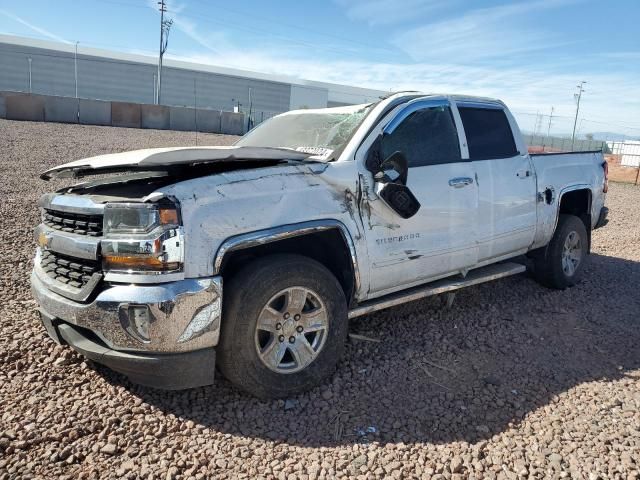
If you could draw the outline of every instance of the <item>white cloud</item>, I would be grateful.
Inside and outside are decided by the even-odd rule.
[[[53,33],[52,33],[45,29],[31,23],[22,18],[4,10],[0,9],[0,13],[8,18],[17,22],[43,36],[53,40],[69,44],[72,43]]]
[[[522,3],[509,4],[472,10],[460,16],[432,23],[403,32],[394,36],[392,43],[406,52],[416,61],[443,59],[452,59],[457,62],[473,62],[489,59],[509,60],[509,58],[527,52],[541,50],[561,44],[559,37],[553,33],[532,27],[530,21],[524,16],[528,13],[562,7],[575,2],[574,0],[538,0]]]
[[[451,5],[456,2],[443,0],[336,0],[337,4],[346,9],[346,14],[351,19],[364,21],[371,26],[396,24],[408,20],[415,19],[435,10]]]
[[[594,74],[574,72],[559,74],[542,69],[522,68],[498,68],[440,63],[418,63],[414,64],[382,63],[362,61],[344,61],[328,62],[294,57],[285,51],[251,51],[244,49],[225,50],[223,54],[195,54],[177,57],[182,60],[294,77],[384,90],[417,90],[434,93],[456,93],[500,98],[505,101],[523,122],[532,121],[537,111],[546,115],[554,105],[556,118],[551,132],[566,133],[571,125],[570,118],[575,110],[573,96],[577,79],[585,78],[589,81],[588,88],[581,105],[581,118],[606,123],[610,120],[612,127],[624,124],[638,125],[637,116],[640,109],[640,100],[635,79],[631,76],[604,71]],[[615,101],[621,91],[630,92],[623,102]]]

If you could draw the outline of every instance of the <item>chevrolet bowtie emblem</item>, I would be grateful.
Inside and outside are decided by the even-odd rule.
[[[42,248],[44,248],[48,247],[48,242],[49,244],[50,237],[45,234],[47,233],[41,232],[40,233],[38,237],[38,245]]]

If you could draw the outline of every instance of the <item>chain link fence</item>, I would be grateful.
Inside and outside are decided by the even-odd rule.
[[[513,112],[522,131],[530,153],[581,151],[602,151],[609,165],[610,176],[611,180],[640,184],[640,128],[619,124],[590,120],[579,117],[576,123],[574,117],[554,115]],[[573,135],[574,121],[575,125],[575,136]]]

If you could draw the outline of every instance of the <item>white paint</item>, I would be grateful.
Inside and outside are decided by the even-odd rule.
[[[158,194],[176,197],[180,201],[185,232],[185,278],[211,277],[215,254],[223,242],[233,236],[313,220],[336,220],[345,225],[354,243],[361,279],[361,289],[356,295],[360,301],[506,259],[547,244],[553,234],[557,220],[559,200],[564,192],[579,188],[592,191],[592,219],[597,219],[605,198],[602,154],[586,153],[529,156],[517,125],[500,101],[474,98],[470,100],[490,102],[506,110],[520,155],[510,159],[469,162],[464,132],[456,108],[456,101],[469,101],[469,97],[441,95],[424,96],[425,99],[449,102],[454,113],[463,161],[449,164],[410,168],[407,184],[423,207],[410,219],[401,219],[378,195],[380,188],[364,165],[367,152],[377,136],[401,111],[406,103],[400,95],[394,95],[376,105],[353,136],[336,162],[274,165],[269,167],[232,171],[183,181],[158,189],[150,198]],[[289,150],[248,147],[204,147],[143,150],[82,160],[51,170],[57,172],[86,166],[97,169],[118,166],[146,166],[221,160],[228,158],[308,158],[309,154]],[[475,180],[462,188],[452,188],[448,181],[455,177],[467,177]],[[540,201],[539,196],[548,187],[556,193],[551,204]],[[530,176],[519,176],[527,170]]]
[[[130,167],[155,167],[169,165],[206,163],[216,161],[237,159],[248,160],[276,160],[280,159],[301,160],[308,158],[310,154],[289,149],[280,148],[235,146],[205,146],[201,147],[179,147],[144,149],[112,154],[103,155],[82,159],[55,167],[44,172],[41,176],[46,179],[57,177],[72,176],[73,172],[79,170],[100,170]]]

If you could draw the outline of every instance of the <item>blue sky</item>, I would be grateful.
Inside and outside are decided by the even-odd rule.
[[[592,131],[615,131],[640,135],[640,0],[526,0],[517,2],[453,0],[392,0],[276,1],[167,0],[169,17],[174,19],[167,56],[199,62],[387,90],[407,89],[474,94],[503,98],[518,114],[520,122],[533,121],[536,112],[545,113],[555,107],[554,131],[563,132],[570,128],[574,107],[573,94],[579,81],[587,80],[579,129],[583,134]],[[70,42],[98,48],[157,55],[159,15],[152,0],[15,1],[1,0],[0,5],[0,32]]]

